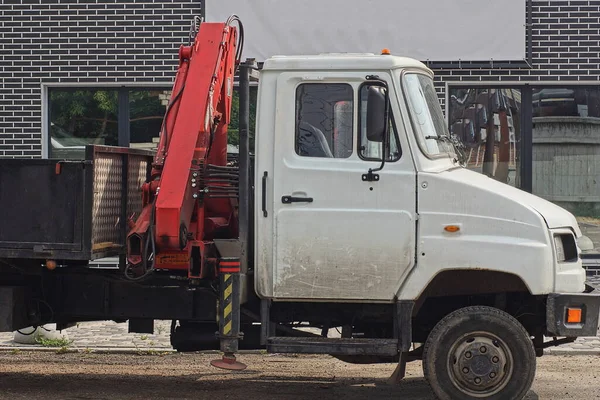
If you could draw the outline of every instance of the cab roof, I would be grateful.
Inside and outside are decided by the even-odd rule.
[[[424,70],[433,76],[433,72],[423,63],[415,59],[391,55],[377,55],[370,53],[325,53],[327,54],[310,55],[272,56],[263,63],[263,70],[325,70],[329,69],[340,70],[386,70],[404,68],[413,68]]]

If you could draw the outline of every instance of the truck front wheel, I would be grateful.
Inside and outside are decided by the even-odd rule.
[[[534,346],[528,333],[516,319],[501,310],[483,306],[471,306],[454,311],[439,322],[430,333],[424,346],[423,359],[424,374],[436,396],[442,400],[467,399],[522,399],[530,389],[535,375],[536,361]]]

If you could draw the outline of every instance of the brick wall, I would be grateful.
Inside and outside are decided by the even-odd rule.
[[[176,63],[177,49],[186,38],[192,16],[201,14],[203,0],[96,0],[2,0],[0,6],[0,157],[41,157],[42,123],[41,85],[45,83],[96,83],[100,86],[109,82],[130,83],[171,82]],[[532,66],[509,68],[475,68],[456,65],[452,68],[435,69],[438,92],[443,105],[445,101],[445,82],[499,82],[503,81],[548,82],[600,81],[600,0],[532,0]]]
[[[532,0],[532,68],[464,68],[434,69],[437,89],[443,105],[445,105],[445,82],[487,82],[518,81],[543,83],[562,81],[569,83],[577,81],[599,82],[600,78],[600,0],[572,0],[568,1],[550,0]],[[490,32],[485,34],[494,35]]]
[[[79,83],[105,85],[109,83],[135,83],[141,86],[150,82],[162,82],[170,86],[174,75],[178,48],[187,38],[192,17],[201,13],[203,0],[2,0],[0,4],[0,157],[42,157],[42,113],[41,90],[42,84],[63,83]]]

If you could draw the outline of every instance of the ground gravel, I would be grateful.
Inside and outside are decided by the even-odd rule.
[[[0,352],[0,399],[238,399],[252,400],[265,399],[345,399],[395,399],[412,400],[433,399],[428,385],[423,377],[420,362],[415,362],[408,365],[406,378],[398,387],[385,382],[395,368],[393,364],[367,365],[348,364],[327,356],[244,354],[239,358],[249,366],[244,372],[227,373],[209,366],[209,361],[217,357],[213,354],[186,354],[177,353],[164,355],[71,353],[59,354],[52,352],[13,352]],[[526,399],[600,399],[600,356],[546,356],[538,359],[538,368],[533,388]]]

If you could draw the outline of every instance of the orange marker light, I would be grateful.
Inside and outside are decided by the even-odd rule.
[[[460,227],[456,225],[449,225],[444,227],[444,230],[448,232],[453,233],[460,231]]]
[[[47,260],[46,263],[46,268],[51,271],[55,269],[56,269],[57,265],[56,261],[52,260]]]
[[[580,323],[582,320],[582,310],[579,308],[567,308],[567,323]]]
[[[381,52],[382,55],[390,55],[391,53],[389,49],[388,48],[384,48]]]

